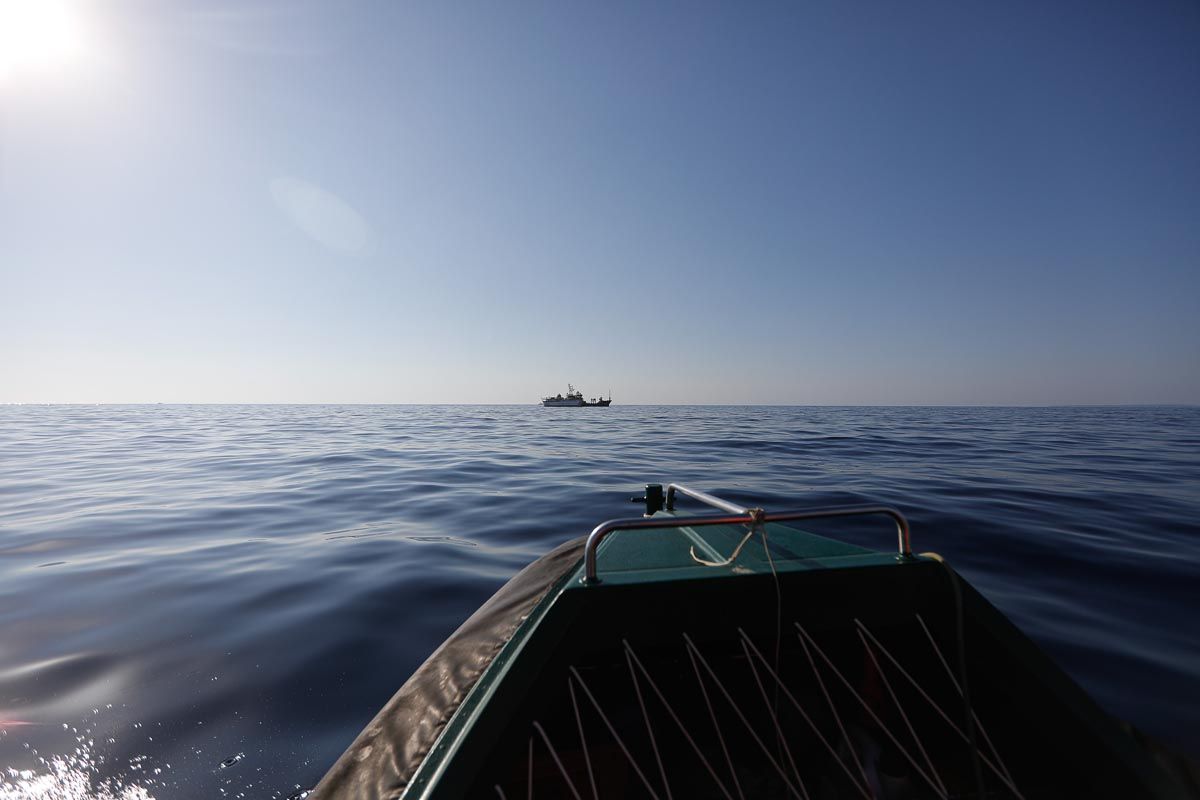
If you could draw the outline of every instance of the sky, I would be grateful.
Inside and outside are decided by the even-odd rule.
[[[101,0],[0,0],[0,402],[532,403],[573,383],[589,396],[611,392],[615,403],[927,404],[1200,403],[1200,6],[1193,2],[542,2],[377,2]]]

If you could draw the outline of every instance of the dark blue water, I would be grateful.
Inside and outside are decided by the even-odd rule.
[[[584,410],[525,407],[0,406],[0,769],[0,797],[281,797],[311,785],[426,655],[512,573],[550,547],[606,518],[640,513],[626,499],[648,481],[681,480],[741,502],[775,508],[869,500],[892,503],[911,516],[916,549],[941,552],[1112,712],[1194,754],[1200,747],[1200,408],[899,408],[623,407]],[[893,536],[881,523],[879,549],[893,547]]]

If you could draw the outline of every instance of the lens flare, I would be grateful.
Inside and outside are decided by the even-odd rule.
[[[0,0],[0,80],[21,72],[57,69],[78,59],[82,53],[84,45],[83,25],[76,6],[63,0]]]

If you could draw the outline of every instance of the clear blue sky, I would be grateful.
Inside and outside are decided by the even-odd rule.
[[[573,382],[590,395],[611,390],[618,403],[1031,403],[1200,402],[1200,6],[1193,2],[868,3],[362,2],[63,1],[76,35],[72,59],[12,62],[0,83],[0,402],[532,402]]]

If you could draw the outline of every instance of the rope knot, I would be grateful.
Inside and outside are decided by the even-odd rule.
[[[745,525],[747,531],[745,535],[728,558],[720,561],[713,561],[702,558],[697,554],[694,545],[689,550],[691,557],[695,562],[705,566],[714,567],[724,567],[732,565],[738,558],[743,548],[756,532],[760,532],[763,536],[764,546],[766,545],[765,514],[764,508],[755,508],[747,509],[747,514],[750,519]],[[772,563],[772,572],[774,568]]]

